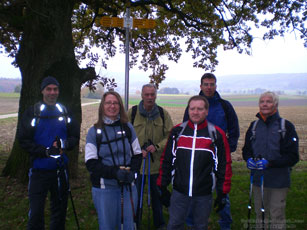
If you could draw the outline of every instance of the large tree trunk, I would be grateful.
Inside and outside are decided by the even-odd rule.
[[[20,69],[22,77],[22,87],[19,107],[18,124],[23,113],[27,108],[41,99],[40,84],[42,79],[46,76],[50,75],[56,77],[60,84],[60,91],[59,102],[65,105],[73,111],[74,117],[80,125],[81,121],[81,109],[80,92],[81,84],[93,77],[95,77],[95,73],[94,69],[80,69],[77,64],[74,53],[74,49],[72,37],[71,18],[74,1],[64,0],[29,0],[26,12],[26,19],[24,23],[24,31],[17,56],[16,61]],[[11,154],[3,171],[3,175],[16,177],[25,181],[27,177],[27,171],[29,167],[29,155],[20,147],[16,136]],[[70,171],[72,177],[77,176],[77,169],[79,145],[74,150],[68,153],[70,161]]]

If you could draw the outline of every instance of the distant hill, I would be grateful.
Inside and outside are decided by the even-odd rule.
[[[239,75],[217,76],[217,88],[219,92],[228,93],[241,93],[245,94],[254,93],[258,93],[265,90],[279,91],[286,94],[307,94],[307,73],[296,73],[294,74],[275,74],[243,75]],[[179,80],[177,81],[167,81],[164,83],[162,83],[160,87],[164,87],[169,86],[178,88],[180,92],[188,92],[192,94],[199,92],[200,80]]]
[[[276,74],[242,75],[237,75],[217,76],[217,90],[223,94],[258,94],[266,90],[279,91],[285,94],[307,94],[307,73],[296,73],[294,74],[289,73],[285,74]],[[198,94],[199,90],[200,80],[191,80],[179,79],[176,81],[172,81],[167,79],[160,85],[160,89],[166,87],[177,88],[181,93],[193,95],[194,94]],[[0,92],[13,92],[16,86],[21,83],[21,79],[14,79],[0,78]],[[130,81],[129,92],[132,93],[139,92],[143,84],[149,83],[148,82],[135,80],[131,77]],[[122,81],[117,82],[118,86],[115,90],[123,94],[125,89],[125,83],[123,79]]]
[[[21,85],[21,79],[7,78],[0,78],[0,92],[5,92],[7,93],[14,92],[15,87],[19,85]]]

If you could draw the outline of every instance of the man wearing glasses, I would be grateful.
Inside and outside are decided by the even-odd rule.
[[[235,152],[237,147],[237,143],[240,135],[239,130],[239,124],[237,116],[235,111],[233,107],[229,101],[222,99],[216,89],[217,88],[215,75],[211,73],[205,73],[201,79],[200,91],[199,95],[206,97],[209,102],[209,110],[207,120],[221,128],[226,133],[230,148],[230,152]],[[232,218],[231,218],[229,197],[228,194],[224,194],[224,198],[225,204],[224,208],[218,212],[220,216],[219,225],[222,230],[227,230],[231,229]],[[226,176],[232,177],[231,166],[231,162],[227,162],[228,170],[226,168]],[[187,107],[184,115],[183,122],[189,119],[188,111],[188,107]],[[187,221],[187,225],[193,225],[192,217],[190,214]]]

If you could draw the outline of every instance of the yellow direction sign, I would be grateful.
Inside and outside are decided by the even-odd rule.
[[[133,26],[134,28],[145,29],[145,28],[147,29],[151,29],[155,27],[156,25],[156,23],[154,19],[135,19],[134,17],[133,22]]]
[[[127,23],[130,21],[125,18],[111,17],[105,16],[101,18],[99,22],[102,26],[107,27],[126,27],[126,26],[124,22],[128,21],[127,22]],[[133,18],[133,28],[144,29],[153,29],[156,25],[156,21],[153,19],[137,19]],[[129,27],[131,26],[130,22],[128,26],[127,27]],[[132,19],[131,17],[130,19]]]
[[[124,27],[124,20],[123,18],[113,17],[112,17],[105,16],[100,19],[100,23],[102,26],[109,27]]]

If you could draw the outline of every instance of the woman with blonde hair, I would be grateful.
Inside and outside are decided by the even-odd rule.
[[[98,216],[99,229],[110,230],[123,228],[129,230],[134,229],[135,213],[137,201],[137,190],[134,181],[138,171],[139,171],[142,158],[141,149],[133,127],[128,121],[127,115],[124,109],[123,103],[119,94],[113,91],[108,91],[102,97],[98,112],[98,121],[89,129],[86,140],[85,151],[85,161],[87,169],[90,173],[92,185],[92,194],[93,200]]]

